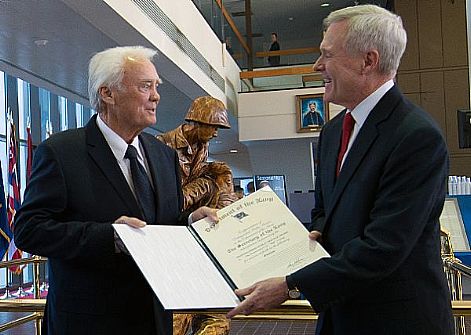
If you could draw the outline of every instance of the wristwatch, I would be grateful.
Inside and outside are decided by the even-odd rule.
[[[301,295],[301,293],[294,283],[293,284],[292,279],[289,275],[287,276],[286,277],[286,281],[288,288],[288,295],[290,299],[299,299]]]

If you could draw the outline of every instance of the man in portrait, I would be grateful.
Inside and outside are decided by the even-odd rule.
[[[303,117],[303,127],[317,126],[321,126],[324,125],[324,119],[321,113],[317,109],[317,102],[314,100],[310,100],[308,106],[308,110]]]

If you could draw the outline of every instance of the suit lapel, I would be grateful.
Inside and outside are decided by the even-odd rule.
[[[384,95],[368,116],[356,138],[345,160],[342,168],[336,182],[334,182],[333,192],[329,204],[326,209],[326,219],[330,216],[344,190],[354,175],[356,170],[360,167],[362,161],[369,151],[378,136],[378,125],[388,118],[401,98],[401,94],[395,85]],[[327,168],[333,171],[334,181],[338,149],[335,154],[330,157]],[[341,129],[340,125],[337,138],[338,144],[337,149],[340,145]]]
[[[112,152],[103,135],[96,124],[96,115],[91,118],[86,127],[86,137],[88,153],[116,191],[117,193],[135,217],[140,217],[140,210],[136,200]]]

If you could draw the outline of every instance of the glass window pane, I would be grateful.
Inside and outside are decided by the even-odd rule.
[[[59,96],[58,99],[58,104],[60,123],[60,129],[61,131],[69,129],[68,128],[68,124],[67,105],[67,99],[64,97]]]
[[[0,133],[1,135],[5,135],[6,131],[6,101],[5,78],[5,73],[1,71],[0,72]]]
[[[26,128],[29,121],[30,113],[30,84],[18,78],[17,80],[18,92],[18,104],[19,120],[19,124],[18,128],[20,139],[25,140],[27,137],[26,132]]]
[[[50,95],[49,91],[45,90],[46,89],[39,88],[39,101],[41,112],[41,140],[44,140],[48,137],[47,132],[49,127],[50,119]]]
[[[76,104],[76,122],[77,128],[82,127],[83,125],[83,106],[81,104],[77,103]]]

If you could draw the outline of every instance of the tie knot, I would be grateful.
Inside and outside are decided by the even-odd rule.
[[[130,145],[129,144],[125,154],[124,158],[132,159],[136,159],[137,157],[137,150],[134,146]]]

